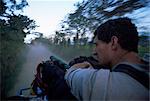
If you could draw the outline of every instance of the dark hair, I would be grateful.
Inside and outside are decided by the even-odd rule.
[[[138,52],[138,34],[136,26],[131,21],[131,19],[127,18],[119,18],[117,19],[109,20],[98,27],[96,31],[94,33],[94,37],[97,36],[98,38],[98,40],[100,40],[104,42],[109,43],[111,41],[111,37],[114,36],[118,37],[118,42],[123,49],[130,51]]]

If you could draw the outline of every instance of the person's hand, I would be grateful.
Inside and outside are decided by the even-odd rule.
[[[75,64],[71,67],[78,68],[93,68],[91,64],[90,63],[85,61],[85,62]]]

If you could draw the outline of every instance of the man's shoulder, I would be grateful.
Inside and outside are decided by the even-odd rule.
[[[148,71],[149,66],[145,64],[136,64],[128,63],[124,62],[126,63],[121,63],[116,66],[115,65],[115,69],[114,67],[112,71],[115,72],[117,72],[122,73],[127,75],[125,76],[129,76],[128,77],[133,79],[137,81],[139,83],[146,87],[148,90],[149,88],[149,69]]]
[[[149,70],[149,64],[150,63],[146,62],[143,64],[136,64],[128,62],[121,62],[117,64],[112,68],[112,71],[117,69],[116,68],[124,67],[128,67],[126,68],[131,67],[140,71],[144,71],[143,70],[145,71]]]

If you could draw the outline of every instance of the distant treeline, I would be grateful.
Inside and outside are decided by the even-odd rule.
[[[33,45],[41,42],[43,44],[47,46],[52,53],[56,54],[68,62],[72,59],[78,56],[88,56],[92,55],[93,49],[95,47],[93,43],[88,41],[85,41],[85,43],[82,42],[81,44],[80,41],[78,43],[72,42],[64,42],[60,40],[60,43],[57,43],[51,39],[39,38],[33,41],[32,42]],[[140,36],[139,39],[140,40],[139,43],[139,48],[138,46],[139,54],[142,58],[145,53],[149,53],[150,46],[149,45],[149,40],[150,38],[147,36]]]
[[[31,44],[33,44],[37,41],[44,42],[42,43],[47,43],[51,45],[55,45],[68,46],[80,46],[89,45],[93,45],[93,38],[88,39],[90,38],[88,37],[86,37],[82,38],[84,37],[78,38],[78,41],[74,36],[72,41],[71,38],[67,38],[60,36],[62,37],[59,36],[57,36],[53,38],[52,37],[50,38],[45,38],[47,39],[40,37],[32,41]],[[138,42],[139,46],[144,47],[149,47],[150,45],[150,35],[149,37],[147,33],[146,35],[145,34],[139,35],[139,44]]]

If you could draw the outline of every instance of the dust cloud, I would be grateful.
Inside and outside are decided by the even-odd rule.
[[[48,58],[52,55],[55,55],[51,53],[53,52],[51,52],[41,43],[36,43],[33,45],[29,45],[28,47],[28,51],[24,53],[26,53],[26,58],[25,63],[24,63],[22,68],[19,74],[18,73],[17,81],[14,83],[16,83],[12,89],[9,93],[8,95],[12,96],[20,94],[19,93],[20,89],[21,89],[25,88],[30,87],[31,84],[34,78],[34,74],[36,73],[36,66],[41,62],[45,60],[50,59]]]

